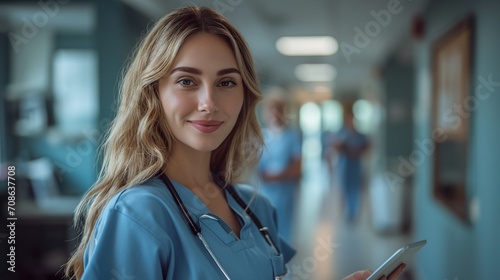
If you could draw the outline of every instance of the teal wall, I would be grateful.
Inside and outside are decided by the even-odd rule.
[[[481,216],[477,226],[478,235],[476,237],[479,250],[479,259],[478,266],[480,279],[489,279],[498,278],[500,274],[500,266],[497,262],[500,258],[500,202],[500,173],[498,169],[500,165],[500,148],[498,144],[500,139],[500,126],[498,122],[500,118],[500,86],[495,86],[489,98],[482,103],[479,109],[474,123],[475,141],[475,161],[477,165],[476,171],[477,194],[481,204]],[[493,81],[500,82],[500,61],[499,57],[500,43],[499,29],[500,25],[500,18],[498,14],[500,10],[500,2],[481,0],[477,8],[477,23],[478,29],[477,34],[478,42],[476,52],[476,64],[477,72],[475,85],[479,85],[478,76],[486,78],[491,75]]]
[[[500,274],[500,267],[497,263],[500,258],[500,220],[497,215],[500,211],[500,192],[499,151],[500,127],[497,121],[500,117],[500,86],[496,86],[486,99],[480,102],[469,119],[471,128],[469,150],[468,187],[471,193],[477,195],[480,208],[480,214],[478,219],[469,224],[460,221],[433,198],[432,191],[433,165],[430,157],[418,168],[415,178],[415,200],[414,206],[416,239],[428,239],[428,244],[416,258],[420,279],[497,279]],[[474,15],[476,23],[473,56],[473,90],[480,84],[479,77],[487,78],[491,74],[493,81],[500,81],[500,66],[497,52],[500,48],[500,39],[498,35],[500,20],[497,13],[500,9],[500,1],[458,1],[446,0],[430,2],[424,14],[426,35],[424,39],[416,45],[416,96],[415,100],[416,112],[415,135],[416,139],[432,139],[431,134],[430,104],[432,90],[431,77],[431,51],[432,43],[450,28],[468,15]]]
[[[396,53],[389,56],[383,67],[382,81],[384,96],[384,120],[381,127],[383,148],[376,151],[380,156],[383,169],[377,171],[384,172],[386,181],[392,187],[399,186],[395,182],[402,178],[401,186],[404,186],[402,199],[401,203],[405,205],[402,215],[402,223],[393,230],[402,231],[411,230],[411,201],[410,194],[412,178],[412,174],[396,178],[388,175],[389,174],[399,175],[397,170],[403,164],[402,161],[408,160],[412,152],[413,138],[413,120],[412,111],[415,92],[414,83],[415,78],[413,61],[409,58]]]
[[[385,101],[385,127],[384,131],[385,145],[384,149],[388,164],[397,162],[400,155],[406,159],[411,152],[413,135],[413,122],[411,113],[414,94],[414,69],[411,61],[406,61],[397,55],[391,55],[385,63],[383,70],[383,82]]]

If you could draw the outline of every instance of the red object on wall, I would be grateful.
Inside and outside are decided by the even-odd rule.
[[[412,26],[412,37],[417,40],[421,40],[424,36],[425,31],[424,30],[424,20],[422,16],[421,15],[417,15],[413,17]]]

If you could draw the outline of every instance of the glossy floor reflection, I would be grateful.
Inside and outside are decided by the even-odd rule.
[[[369,189],[365,190],[363,194],[362,207],[359,219],[354,223],[348,223],[343,216],[342,207],[342,201],[338,184],[329,182],[326,167],[319,162],[309,161],[304,166],[304,172],[296,215],[296,225],[294,243],[297,253],[290,265],[288,279],[309,279],[320,280],[341,279],[355,271],[365,269],[373,270],[382,263],[396,250],[403,245],[412,241],[410,234],[395,233],[391,234],[382,234],[375,231],[372,225],[372,214],[369,196]],[[408,270],[401,279],[416,279],[412,264],[408,264]]]

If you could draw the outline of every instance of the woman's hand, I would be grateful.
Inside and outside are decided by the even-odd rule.
[[[387,277],[385,275],[380,278],[379,280],[397,280],[405,270],[406,268],[406,264],[402,264],[397,268]],[[359,271],[352,274],[343,279],[346,280],[364,280],[368,278],[368,276],[370,276],[372,272],[368,270],[362,270],[364,271]]]
[[[344,280],[365,280],[372,272],[368,270],[364,270],[362,271],[358,271],[344,278]]]

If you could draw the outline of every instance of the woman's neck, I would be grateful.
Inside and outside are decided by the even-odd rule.
[[[177,145],[172,149],[172,153],[168,160],[165,174],[170,178],[191,189],[202,187],[213,181],[210,170],[210,162],[211,152],[201,152],[184,145]]]

